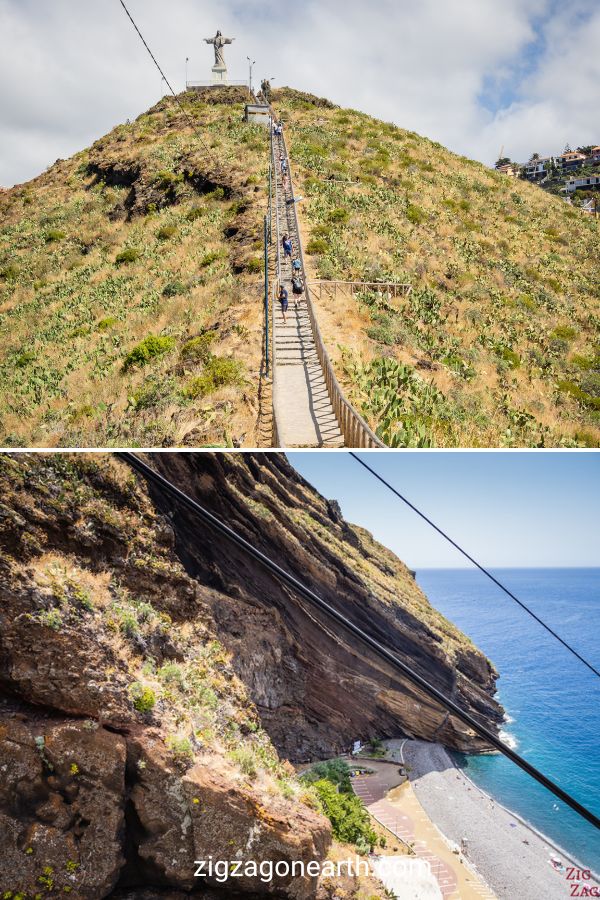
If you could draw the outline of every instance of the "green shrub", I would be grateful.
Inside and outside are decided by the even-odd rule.
[[[136,682],[130,686],[129,692],[135,709],[139,712],[146,713],[151,711],[154,707],[156,703],[156,696],[153,690],[149,687],[145,686],[138,682]]]
[[[7,281],[12,281],[16,280],[20,273],[20,269],[16,264],[11,264],[0,269],[0,278],[1,278]]]
[[[600,444],[597,436],[590,431],[584,430],[579,430],[575,432],[575,439],[577,442],[585,447],[592,448],[597,448]]]
[[[112,328],[118,324],[118,320],[113,317],[106,317],[98,322],[96,326],[97,330],[104,331],[108,330]]]
[[[217,336],[216,331],[210,331],[188,341],[183,347],[181,351],[181,356],[186,362],[195,363],[207,363],[210,357],[210,348]]]
[[[166,745],[174,757],[179,761],[190,760],[194,758],[194,753],[192,745],[189,739],[182,737],[173,735],[169,735],[166,740]]]
[[[320,189],[321,183],[318,179],[311,176],[305,179],[304,184],[304,191],[309,195],[313,195]]]
[[[143,384],[129,399],[129,404],[133,409],[138,410],[148,409],[157,405],[169,395],[171,385],[163,378],[159,379],[148,379]]]
[[[15,363],[16,368],[23,368],[27,367],[30,363],[34,362],[37,358],[35,353],[31,351],[24,351],[16,358]]]
[[[318,255],[326,253],[328,249],[328,245],[326,241],[320,238],[312,238],[308,243],[306,248],[308,255]]]
[[[256,759],[251,749],[245,747],[241,747],[233,751],[229,754],[230,758],[238,765],[243,774],[252,779],[257,777],[258,771]]]
[[[176,280],[177,281],[170,282],[165,286],[162,293],[164,297],[172,297],[186,293],[186,287],[182,281]]]
[[[185,392],[186,396],[191,399],[207,396],[215,391],[218,387],[240,384],[242,380],[242,368],[239,362],[232,359],[221,357],[211,357],[207,364],[204,372],[189,385]]]
[[[174,226],[163,226],[157,233],[157,238],[162,241],[166,241],[172,239],[177,233],[177,228]]]
[[[206,268],[222,258],[222,252],[214,250],[208,253],[204,256],[200,264],[200,268]]]
[[[183,688],[185,684],[185,680],[181,666],[176,663],[165,663],[157,670],[157,677],[163,682],[169,684],[176,684],[179,688]]]
[[[500,355],[503,360],[508,363],[511,369],[515,369],[519,367],[521,363],[520,357],[517,353],[512,350],[508,348],[502,348]]]
[[[420,224],[425,221],[427,217],[425,212],[419,207],[413,204],[409,204],[407,208],[406,215],[408,219],[412,224],[416,225]]]
[[[369,814],[360,800],[357,796],[345,793],[338,793],[336,787],[331,781],[323,779],[315,782],[313,786],[318,796],[324,811],[331,823],[334,837],[342,842],[354,844],[361,853],[374,848],[377,841],[377,836],[370,824]]]
[[[158,183],[163,190],[168,190],[178,184],[183,182],[184,178],[183,174],[174,172],[167,170],[162,170],[155,176],[155,183]]]
[[[574,339],[577,335],[577,331],[573,328],[569,326],[558,326],[551,332],[550,337],[552,339],[560,339],[568,341]]]
[[[210,199],[218,201],[225,199],[225,191],[221,186],[211,192],[205,195],[207,199]]]
[[[395,336],[392,327],[386,323],[380,323],[367,329],[367,333],[368,337],[377,342],[391,347],[395,342]]]
[[[170,337],[158,337],[150,335],[139,344],[127,355],[123,364],[123,370],[127,371],[133,367],[146,365],[150,361],[155,358],[169,352],[174,349],[176,343],[174,338]]]
[[[44,626],[50,628],[56,632],[60,631],[63,624],[63,620],[61,612],[57,609],[52,609],[40,612],[37,618],[40,623]]]
[[[587,357],[579,354],[574,354],[571,360],[571,363],[578,368],[584,371],[592,369],[600,369],[600,355]]]
[[[560,234],[557,228],[552,225],[544,230],[545,236],[552,240],[556,240]]]
[[[115,261],[118,266],[135,262],[141,257],[142,251],[137,248],[127,248],[127,249],[118,254]]]
[[[348,222],[349,218],[349,214],[346,208],[338,207],[333,209],[329,215],[328,220],[333,223],[340,224],[344,224]]]
[[[201,218],[205,215],[206,211],[206,207],[193,207],[188,213],[186,217],[188,222],[194,222]]]
[[[62,230],[52,229],[47,231],[45,235],[45,239],[46,243],[50,243],[59,242],[65,239],[66,235]]]
[[[250,273],[256,274],[262,271],[264,265],[263,260],[258,257],[253,257],[247,261],[245,268]]]
[[[309,784],[313,784],[317,781],[325,779],[338,786],[340,791],[344,793],[353,793],[350,777],[350,767],[343,759],[334,759],[328,761],[315,764],[306,772],[301,776],[303,781]]]
[[[600,372],[589,372],[582,378],[581,387],[584,392],[593,398],[600,398]]]

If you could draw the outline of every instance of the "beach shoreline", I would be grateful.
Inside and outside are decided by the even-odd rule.
[[[404,762],[410,769],[409,778],[419,801],[438,830],[449,843],[466,849],[465,858],[500,900],[508,900],[543,897],[557,900],[571,896],[574,880],[567,878],[569,867],[582,868],[581,862],[549,839],[523,818],[501,804],[475,784],[454,761],[442,745],[407,739],[386,741],[388,748],[400,762]],[[561,873],[550,864],[550,857],[559,857],[566,870]],[[589,888],[599,884],[596,880],[581,882]]]

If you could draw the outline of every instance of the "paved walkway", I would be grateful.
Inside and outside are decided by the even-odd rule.
[[[462,864],[443,839],[421,806],[409,782],[390,788],[400,780],[397,775],[395,781],[390,781],[390,773],[396,771],[394,767],[381,765],[365,760],[365,765],[376,770],[374,774],[354,777],[352,782],[355,793],[359,796],[373,817],[403,842],[411,846],[416,857],[429,863],[432,873],[436,879],[443,897],[449,900],[494,900],[495,896],[473,873]]]
[[[281,279],[289,294],[289,307],[286,324],[276,302],[274,334],[274,357],[275,361],[273,401],[278,427],[280,445],[286,447],[342,447],[344,443],[329,397],[318,357],[304,293],[296,299],[292,292],[292,260],[284,257],[281,250]],[[284,156],[289,162],[283,141],[279,136],[274,136],[277,190],[276,214],[278,218],[280,240],[287,232],[293,243],[293,259],[300,258],[300,237],[295,204],[286,202],[293,199],[290,179],[285,187],[279,164],[280,157]]]

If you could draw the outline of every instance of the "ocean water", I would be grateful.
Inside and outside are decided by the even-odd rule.
[[[599,817],[600,813],[600,680],[478,570],[437,570],[418,570],[416,579],[433,605],[465,632],[495,665],[499,672],[498,697],[509,716],[503,736],[519,753]],[[600,669],[600,569],[500,569],[492,573],[595,667]],[[457,754],[457,759],[475,783],[589,867],[600,871],[600,833],[502,755],[471,757]]]

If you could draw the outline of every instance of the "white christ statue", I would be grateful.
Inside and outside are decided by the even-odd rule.
[[[215,38],[204,39],[206,43],[214,45],[215,57],[215,62],[214,69],[226,69],[226,65],[224,55],[224,46],[232,43],[235,39],[223,38],[221,31],[217,31]]]

